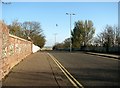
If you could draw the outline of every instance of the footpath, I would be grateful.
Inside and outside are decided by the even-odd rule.
[[[120,60],[120,56],[119,55],[107,54],[98,53],[90,52],[86,52],[86,54],[96,55],[106,57],[118,59]]]
[[[73,87],[73,86],[70,82],[66,77],[55,63],[50,57],[47,53],[43,52],[39,52],[32,54],[26,58],[13,68],[9,74],[4,78],[6,79],[3,79],[2,84],[2,88],[30,88],[30,87],[33,88],[39,88],[44,87],[48,88],[51,87],[51,88],[55,87],[59,88],[64,87],[66,88]]]

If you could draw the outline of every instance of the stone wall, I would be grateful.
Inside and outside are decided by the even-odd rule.
[[[2,76],[2,62],[1,58],[2,54],[2,25],[0,21],[0,80]]]
[[[15,66],[17,64],[23,59],[27,56],[31,54],[32,52],[32,42],[26,40],[13,35],[9,34],[9,30],[5,24],[1,22],[0,23],[0,75],[1,73],[0,77],[0,81],[3,77],[4,79],[4,76],[8,74],[11,68]]]

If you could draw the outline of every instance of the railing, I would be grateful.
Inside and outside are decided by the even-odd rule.
[[[13,35],[9,34],[9,30],[5,24],[1,22],[0,23],[0,81],[3,77],[4,78],[5,75],[9,73],[10,69],[20,62],[23,58],[24,60],[24,58],[32,53],[32,42],[26,40]]]

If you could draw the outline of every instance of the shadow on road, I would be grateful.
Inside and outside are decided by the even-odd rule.
[[[81,81],[82,79],[83,85],[92,86],[92,85],[95,86],[120,86],[119,79],[119,73],[117,72],[120,72],[113,69],[106,69],[102,68],[104,69],[99,68],[101,69],[91,68],[82,68],[78,69],[74,68],[67,68],[70,70],[75,73],[71,74],[78,79],[76,80],[80,80]]]

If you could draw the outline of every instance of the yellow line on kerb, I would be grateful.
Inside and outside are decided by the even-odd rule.
[[[82,84],[79,83],[65,68],[63,65],[61,65],[61,63],[53,56],[51,54],[47,53],[53,60],[61,70],[64,74],[69,80],[73,84],[73,86],[75,86],[76,88],[79,88],[80,85],[81,88],[84,88]],[[69,77],[69,76],[71,76]],[[72,77],[70,78],[70,77]],[[74,82],[74,81],[76,81]],[[75,82],[77,82],[75,83]],[[69,75],[68,75],[69,74]],[[72,78],[72,79],[71,78]],[[77,84],[76,84],[77,83]],[[79,86],[78,86],[79,85]]]

